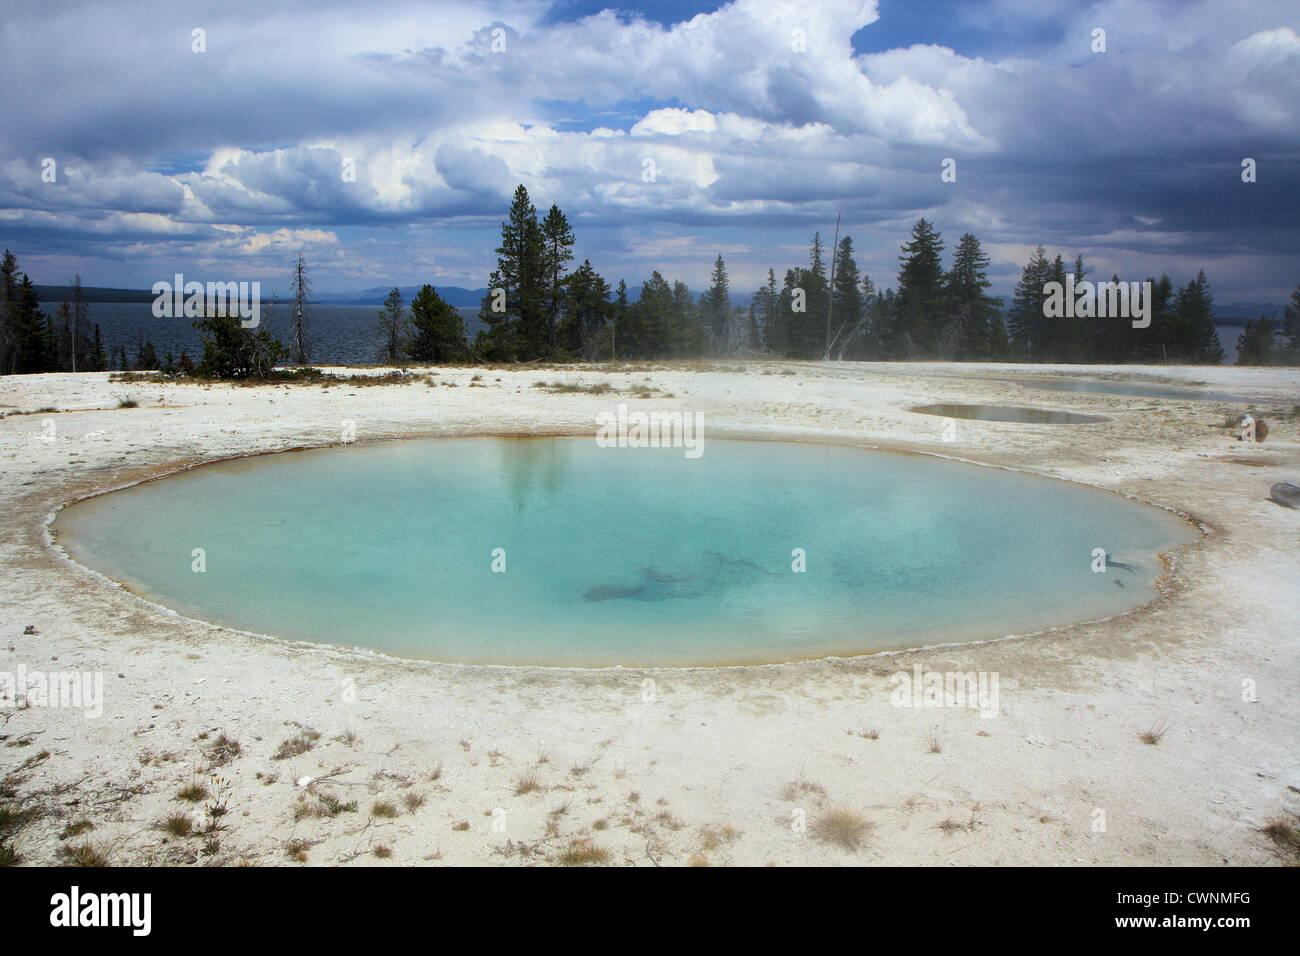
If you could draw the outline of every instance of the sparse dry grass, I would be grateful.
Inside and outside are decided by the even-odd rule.
[[[223,731],[216,739],[204,752],[206,758],[211,769],[227,765],[242,754],[242,748],[239,741],[230,737]]]
[[[525,771],[517,778],[514,789],[514,795],[519,796],[534,792],[538,792],[543,789],[536,768],[530,768]]]
[[[187,785],[177,792],[176,798],[180,800],[192,803],[199,803],[206,799],[208,795],[208,790],[206,786],[196,781]]]
[[[872,825],[858,811],[844,807],[832,807],[818,816],[811,825],[811,832],[817,839],[834,844],[851,851],[858,849]]]
[[[78,845],[66,844],[60,849],[60,855],[65,859],[65,865],[76,867],[106,867],[110,864],[107,855],[93,846],[88,840]]]
[[[812,794],[818,796],[825,796],[826,791],[822,785],[808,781],[801,777],[793,781],[790,781],[782,787],[781,794],[782,800],[793,801],[805,794]]]
[[[59,838],[63,840],[68,840],[77,837],[84,833],[95,829],[95,825],[89,819],[82,819],[77,821],[69,822],[59,834]]]
[[[1158,744],[1168,731],[1169,727],[1167,722],[1158,722],[1150,728],[1138,734],[1139,740],[1145,744],[1154,746]]]
[[[1283,861],[1290,865],[1300,865],[1300,815],[1287,811],[1271,819],[1259,830],[1272,841],[1274,850]]]
[[[951,836],[957,832],[962,831],[973,831],[978,826],[980,822],[973,811],[966,822],[955,820],[950,817],[939,822],[936,826],[947,835]]]
[[[303,728],[300,732],[282,742],[272,756],[272,760],[282,760],[300,756],[313,749],[321,735],[316,731],[309,728]]]
[[[589,838],[574,838],[559,856],[558,861],[563,866],[579,866],[601,864],[607,862],[609,858],[609,851],[597,844]]]
[[[373,803],[370,812],[372,816],[382,818],[394,818],[400,815],[398,809],[392,802],[385,799],[379,799]]]
[[[170,836],[179,837],[186,837],[193,833],[193,822],[187,814],[181,813],[174,813],[169,815],[159,824],[160,828]]]

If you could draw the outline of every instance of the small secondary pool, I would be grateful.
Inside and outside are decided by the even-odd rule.
[[[909,410],[918,413],[953,418],[999,422],[1045,424],[1087,424],[1104,422],[1110,420],[1103,417],[1028,407],[954,404],[932,404],[913,407]]]
[[[1216,391],[1150,383],[1119,382],[1091,379],[1024,379],[1015,381],[1016,385],[1059,391],[1083,393],[1109,394],[1182,400],[1186,399],[1240,403],[1247,403],[1251,400],[1242,396]]]
[[[483,438],[397,441],[264,456],[207,466],[72,505],[53,522],[55,537],[77,560],[184,614],[255,632],[449,662],[560,665],[690,665],[772,662],[1007,635],[1117,613],[1155,596],[1160,552],[1196,536],[1189,525],[1164,511],[1087,487],[936,458],[815,444],[708,440],[697,459],[678,448],[600,448],[593,438]],[[1110,553],[1106,572],[1094,572],[1096,547]]]

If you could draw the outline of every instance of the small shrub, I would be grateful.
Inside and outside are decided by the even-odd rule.
[[[345,812],[356,812],[358,808],[358,804],[355,800],[346,802],[346,803],[328,794],[323,794],[318,798],[321,806],[328,815],[332,817]]]

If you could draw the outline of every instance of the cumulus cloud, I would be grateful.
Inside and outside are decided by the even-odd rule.
[[[597,237],[596,265],[630,277],[648,273],[655,250],[704,249],[691,282],[703,277],[713,252],[729,250],[746,282],[842,212],[866,264],[886,283],[910,220],[928,214],[949,234],[974,230],[994,251],[998,276],[1013,277],[1023,252],[1041,240],[1108,261],[1234,261],[1254,247],[1296,252],[1295,201],[1279,202],[1276,184],[1296,180],[1300,43],[1285,4],[1110,0],[1089,5],[999,0],[963,7],[960,15],[985,30],[1051,28],[1052,39],[1006,56],[922,43],[858,54],[853,37],[882,30],[879,3],[860,0],[739,0],[671,25],[610,10],[568,21],[537,0],[381,4],[291,1],[270,11],[250,0],[185,6],[148,0],[124,13],[88,3],[18,5],[0,42],[11,86],[27,93],[0,131],[0,218],[9,243],[41,260],[81,255],[120,263],[126,247],[152,261],[174,256],[280,272],[287,246],[310,245],[336,286],[432,261],[454,281],[478,285],[491,265],[492,234],[516,183],[525,182],[541,204],[560,203],[584,235]],[[1243,193],[1237,168],[1247,154],[1261,163],[1259,188]],[[938,164],[956,158],[958,182],[941,183]],[[1105,54],[1090,49],[1096,27],[1108,30]],[[42,180],[42,158],[58,162],[57,182]],[[203,30],[205,52],[194,52],[194,30]]]

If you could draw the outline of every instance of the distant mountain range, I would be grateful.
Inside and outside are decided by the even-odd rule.
[[[365,289],[360,291],[329,294],[322,294],[313,298],[313,301],[323,304],[352,305],[358,306],[371,305],[381,306],[392,290],[392,286]],[[451,306],[458,308],[478,308],[487,292],[487,288],[471,289],[455,286],[435,286],[436,293]],[[423,286],[398,287],[404,302],[409,304]]]
[[[1281,319],[1283,307],[1275,303],[1237,302],[1214,305],[1215,321],[1218,325],[1241,325],[1247,320],[1254,320],[1264,316],[1273,319]],[[312,297],[312,302],[323,305],[382,306],[392,286],[369,288],[352,292],[322,293]],[[148,303],[155,299],[151,291],[86,286],[82,291],[89,303]],[[454,308],[478,310],[488,288],[469,289],[457,286],[436,286],[436,292]],[[71,298],[71,286],[36,285],[36,291],[42,302],[55,303]],[[399,287],[404,303],[409,304],[422,286]],[[731,299],[733,306],[746,307],[750,302],[750,293],[732,293]],[[629,293],[634,297],[637,290],[629,286]],[[282,295],[280,301],[288,301]]]

